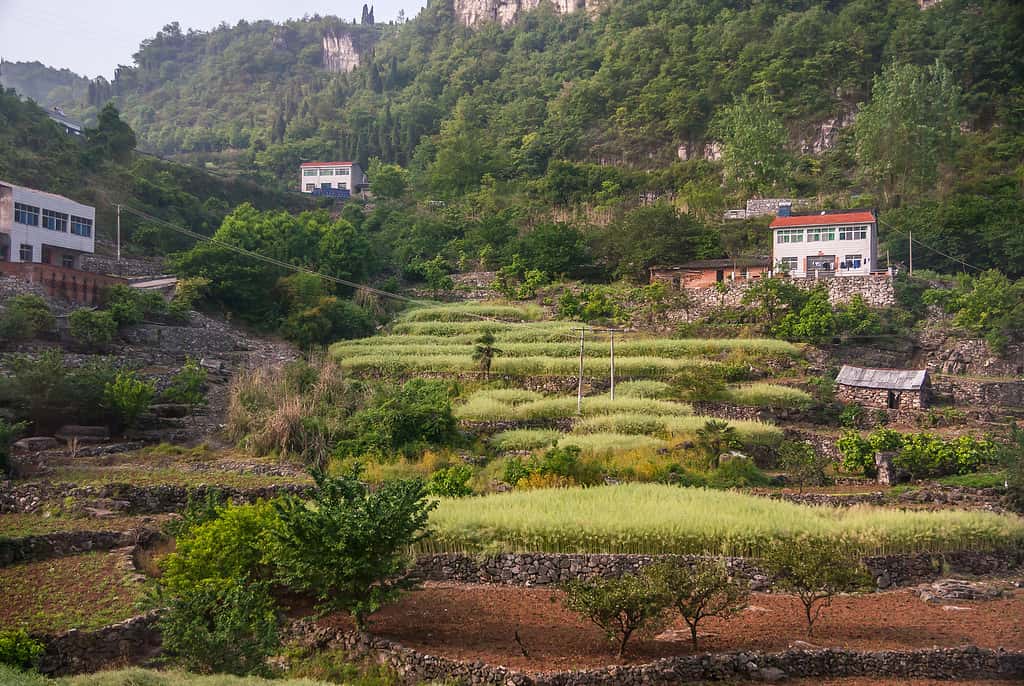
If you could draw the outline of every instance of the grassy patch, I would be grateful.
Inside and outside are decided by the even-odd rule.
[[[1001,489],[1005,487],[1008,474],[1002,470],[997,472],[982,472],[970,474],[949,476],[938,479],[938,483],[948,486],[975,488],[996,488]]]
[[[634,381],[629,381],[616,384],[615,390],[617,397],[630,398],[641,398],[664,399],[668,398],[672,396],[672,389],[671,385],[665,382],[653,380],[638,380]]]
[[[572,396],[550,397],[515,405],[498,401],[484,394],[474,394],[462,405],[456,408],[456,416],[461,419],[476,421],[549,420],[577,416],[577,398]],[[662,400],[639,398],[617,398],[614,402],[606,395],[583,398],[581,409],[584,417],[597,415],[626,413],[665,416],[681,416],[691,414],[692,408],[687,404]]]
[[[442,501],[430,518],[434,536],[420,545],[422,551],[532,551],[610,553],[710,553],[756,557],[775,542],[804,534],[836,540],[849,550],[864,554],[878,554],[991,548],[1024,544],[1024,520],[982,512],[949,511],[925,512],[862,507],[848,508],[814,508],[737,493],[651,484],[629,484],[616,486],[516,492]]]
[[[734,404],[747,406],[801,408],[808,407],[814,403],[813,398],[803,390],[787,386],[765,383],[755,383],[730,389],[726,392],[726,400]]]
[[[0,515],[0,538],[16,538],[49,534],[57,532],[86,531],[125,531],[141,528],[159,529],[169,515],[103,517],[99,518],[93,517],[46,516],[39,514],[13,513]]]
[[[607,454],[647,450],[651,451],[668,447],[667,441],[650,436],[638,434],[600,433],[592,433],[590,434],[576,434],[566,435],[557,442],[558,447],[573,446],[580,448],[582,454],[599,456]]]
[[[312,483],[312,479],[304,475],[286,476],[277,476],[216,470],[216,469],[189,471],[176,466],[150,467],[140,464],[126,464],[124,465],[88,467],[71,467],[55,469],[51,478],[56,481],[69,482],[81,485],[97,485],[115,483],[130,483],[136,486],[153,486],[170,484],[187,486],[214,485],[245,489],[293,483]]]
[[[490,440],[491,446],[500,451],[525,450],[531,450],[554,445],[563,434],[559,431],[540,429],[519,429],[501,432],[493,436]]]
[[[415,307],[405,311],[399,317],[400,322],[480,322],[484,317],[508,321],[536,321],[542,318],[544,311],[540,306],[534,304],[520,305],[509,305],[494,303],[460,303],[434,306]]]
[[[0,568],[0,624],[10,628],[24,628],[31,632],[57,632],[73,628],[92,629],[125,619],[137,613],[135,605],[142,597],[143,587],[140,583],[130,580],[126,571],[120,566],[123,557],[114,553],[95,552]]]

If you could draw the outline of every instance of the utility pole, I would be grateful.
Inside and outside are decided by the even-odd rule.
[[[117,263],[120,264],[121,260],[121,205],[117,204],[117,217],[116,240],[116,249]]]
[[[913,272],[913,247],[912,230],[908,230],[908,242],[909,264],[909,272],[912,276]]]
[[[610,333],[610,398],[613,402],[615,398],[615,358],[614,337],[615,333],[613,329]]]
[[[577,410],[577,414],[582,414],[582,394],[584,367],[584,344],[586,327],[580,328],[580,349],[579,368],[578,387]]]

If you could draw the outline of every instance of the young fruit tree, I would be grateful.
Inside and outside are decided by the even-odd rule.
[[[856,590],[870,583],[870,578],[860,561],[845,551],[835,542],[805,537],[790,541],[778,541],[772,545],[762,559],[765,568],[774,579],[777,587],[797,595],[804,607],[808,637],[812,636],[813,627],[824,608],[830,606],[835,595]]]
[[[730,618],[741,612],[747,605],[750,590],[746,584],[731,579],[724,565],[711,560],[700,560],[693,564],[670,562],[658,563],[643,571],[663,596],[668,606],[676,609],[690,629],[693,648],[698,649],[698,625],[706,617]]]
[[[628,641],[634,633],[652,625],[660,618],[666,606],[664,597],[645,575],[625,575],[619,578],[599,578],[587,580],[575,580],[565,586],[565,606],[590,620],[605,632],[611,642],[617,646],[617,656],[622,659]]]
[[[437,504],[427,500],[427,485],[419,479],[389,481],[372,491],[358,479],[362,468],[357,464],[347,473],[336,478],[314,473],[316,487],[310,504],[293,496],[274,502],[281,523],[271,531],[269,556],[277,566],[278,580],[290,588],[315,594],[322,609],[348,611],[360,631],[364,630],[366,617],[394,599],[413,584],[404,576],[409,564],[407,548],[424,537],[429,513]]]

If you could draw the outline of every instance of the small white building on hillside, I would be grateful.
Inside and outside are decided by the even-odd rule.
[[[80,268],[81,255],[93,253],[95,244],[95,209],[62,196],[0,181],[0,262],[39,263],[74,269]]]
[[[300,164],[300,187],[302,192],[317,195],[345,196],[345,192],[350,193],[360,193],[369,183],[359,164],[354,162],[337,161],[335,162],[308,162]]]
[[[769,226],[773,232],[773,265],[776,270],[783,270],[796,277],[864,275],[882,271],[878,261],[877,218],[872,211],[840,211],[795,215],[791,214],[789,206],[784,205],[779,208],[778,215]]]

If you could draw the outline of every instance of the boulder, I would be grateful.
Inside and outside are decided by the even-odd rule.
[[[59,447],[59,443],[56,438],[47,436],[36,436],[34,437],[27,437],[19,440],[14,443],[14,447],[18,449],[32,452],[44,450],[54,449]]]

